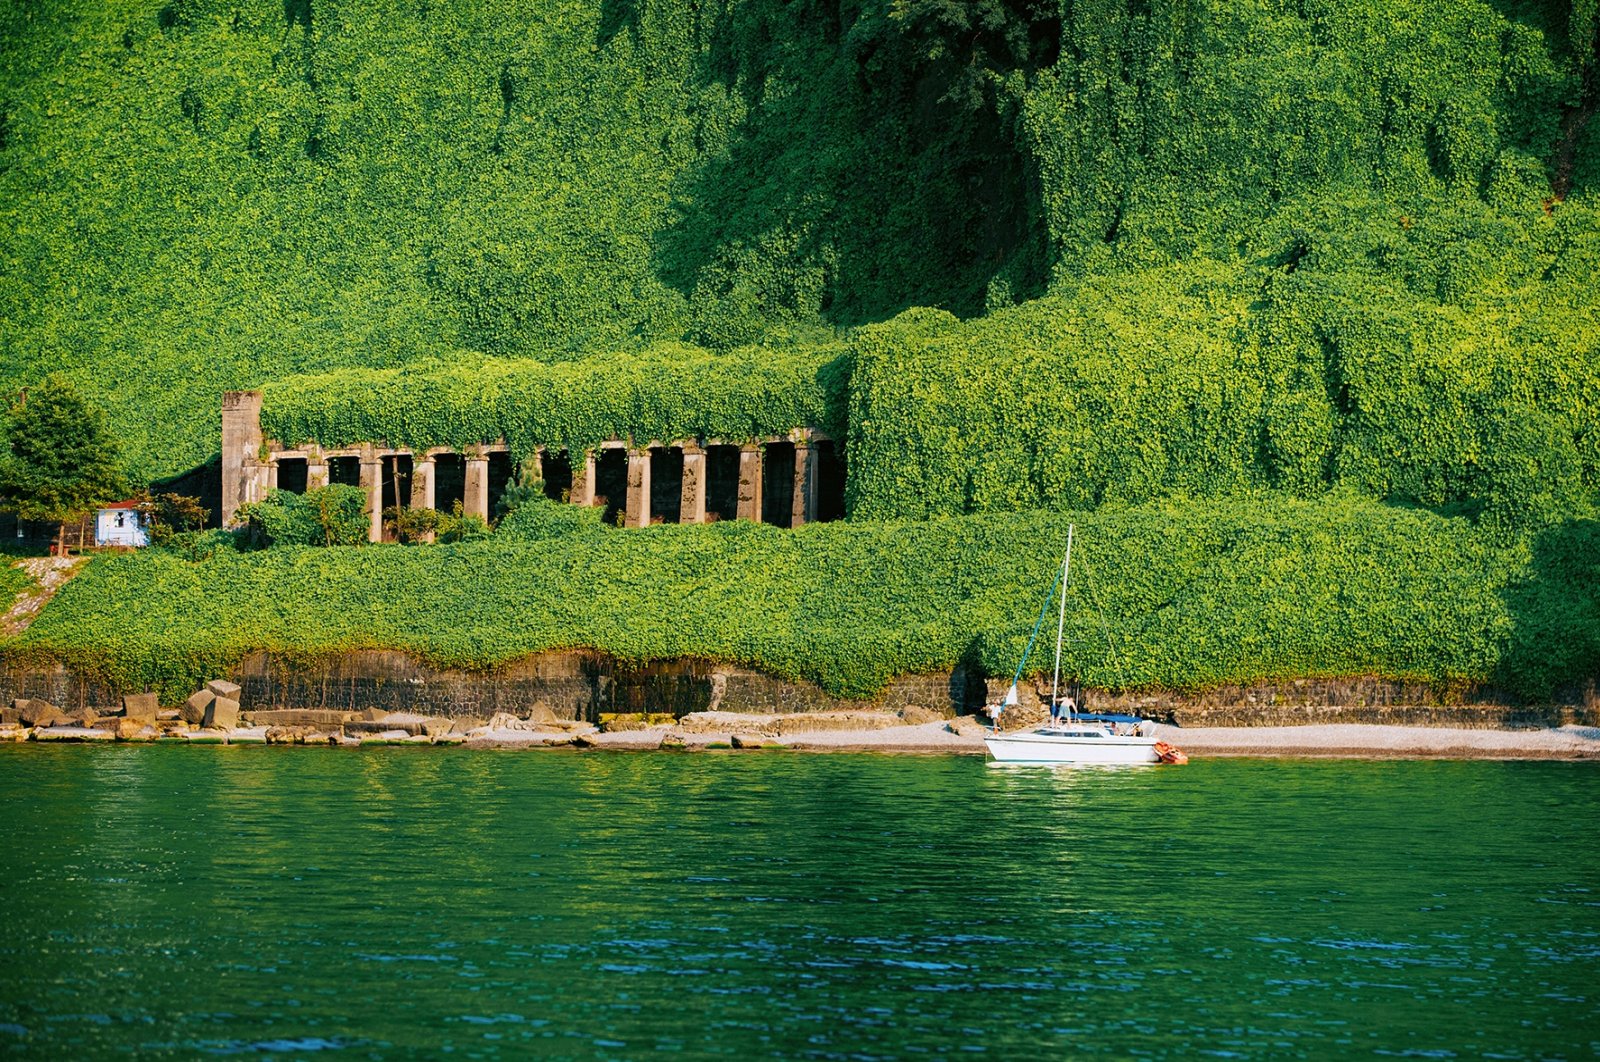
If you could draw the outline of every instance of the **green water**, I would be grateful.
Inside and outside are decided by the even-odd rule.
[[[990,767],[978,759],[748,753],[716,755],[34,746],[1,749],[0,1054],[58,1058],[127,1054],[377,1057],[625,1057],[658,1049],[687,1056],[865,1058],[986,1054],[995,1057],[1593,1057],[1600,1048],[1600,775],[1593,764],[1199,761],[1185,768],[1079,772]]]

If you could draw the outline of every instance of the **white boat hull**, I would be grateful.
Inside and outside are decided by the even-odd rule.
[[[1055,735],[1033,731],[1024,731],[1017,733],[985,738],[990,753],[997,762],[1013,763],[1100,764],[1156,764],[1162,759],[1155,748],[1157,738],[1126,736],[1083,737]]]

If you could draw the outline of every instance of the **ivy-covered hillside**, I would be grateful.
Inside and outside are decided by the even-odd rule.
[[[1333,482],[1434,504],[1546,506],[1537,484],[1551,479],[1562,496],[1594,489],[1600,213],[1600,88],[1595,0],[1539,3],[1510,0],[730,0],[694,5],[665,0],[19,0],[0,6],[0,385],[11,389],[63,368],[111,408],[138,478],[181,471],[215,452],[219,391],[279,382],[281,416],[295,424],[379,414],[321,409],[301,374],[339,372],[357,396],[362,372],[426,364],[432,380],[503,358],[568,361],[691,344],[811,375],[795,393],[756,389],[802,406],[850,376],[852,501],[861,516],[921,513],[1271,487],[1312,494]],[[814,369],[849,352],[821,385]],[[521,367],[499,381],[550,378]],[[739,413],[763,423],[789,408]]]
[[[746,522],[631,530],[510,519],[490,538],[448,546],[280,547],[247,554],[223,548],[196,562],[158,549],[97,558],[4,653],[11,664],[54,660],[115,687],[155,689],[170,704],[255,650],[308,662],[358,648],[398,649],[441,665],[486,670],[531,652],[587,646],[632,662],[688,657],[728,660],[815,681],[836,694],[868,697],[894,675],[947,669],[964,660],[990,675],[1010,675],[1021,657],[1065,536],[1056,513],[1031,512],[903,521],[812,524],[793,532]],[[1457,519],[1332,494],[1316,501],[1255,497],[1203,507],[1164,503],[1079,513],[1063,667],[1098,688],[1194,688],[1267,679],[1374,674],[1430,682],[1444,701],[1477,684],[1536,703],[1580,697],[1600,655],[1600,522],[1572,521],[1504,548]],[[1051,654],[1035,652],[1030,665],[1049,673]]]

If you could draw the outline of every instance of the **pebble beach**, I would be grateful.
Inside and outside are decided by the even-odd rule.
[[[606,718],[601,724],[503,713],[488,719],[454,719],[403,713],[269,712],[245,713],[238,727],[192,726],[177,718],[145,722],[112,717],[89,718],[45,726],[0,725],[0,740],[42,742],[141,742],[366,747],[405,745],[500,749],[747,751],[764,749],[821,752],[984,755],[986,727],[973,716],[925,719],[872,711],[765,715],[702,711],[671,721],[642,716]],[[1253,727],[1182,727],[1154,724],[1153,735],[1195,757],[1600,760],[1600,727],[1570,726],[1513,730],[1354,724]]]

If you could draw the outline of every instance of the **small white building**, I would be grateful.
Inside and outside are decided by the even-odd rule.
[[[102,547],[142,547],[149,543],[143,515],[137,509],[136,501],[128,500],[107,505],[97,510],[95,530],[95,545]]]

